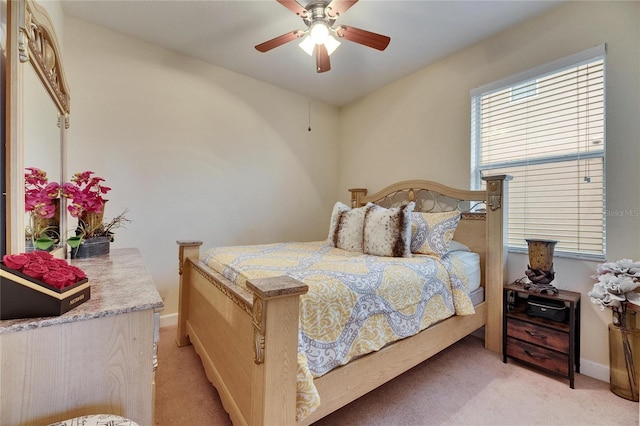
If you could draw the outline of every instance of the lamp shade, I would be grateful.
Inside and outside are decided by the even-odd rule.
[[[323,22],[314,22],[311,26],[309,33],[310,36],[313,40],[315,44],[324,44],[330,34],[329,27]]]
[[[304,39],[299,44],[300,48],[301,48],[310,56],[312,56],[314,51],[315,44],[312,38],[308,35],[304,37]]]
[[[554,249],[557,241],[553,240],[531,239],[525,239],[528,245],[529,265],[531,269],[547,272],[552,271],[553,267],[553,263]]]
[[[337,40],[333,37],[332,36],[328,36],[324,43],[327,50],[328,55],[330,55],[340,46],[341,42]]]

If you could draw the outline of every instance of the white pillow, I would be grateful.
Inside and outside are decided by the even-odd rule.
[[[453,240],[452,240],[449,245],[449,252],[461,251],[465,252],[469,252],[471,251],[469,247],[457,241]]]
[[[339,220],[341,215],[348,211],[352,209],[343,203],[338,201],[335,204],[333,208],[330,220],[330,224],[328,236],[328,243],[335,247],[335,235]]]
[[[415,206],[415,202],[411,202],[405,205],[388,209],[375,205],[371,206],[365,215],[363,232],[364,238],[363,251],[367,254],[379,256],[394,257],[411,257],[411,215]]]

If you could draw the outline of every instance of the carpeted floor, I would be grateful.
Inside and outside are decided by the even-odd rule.
[[[480,339],[470,336],[402,375],[316,423],[317,426],[356,425],[377,426],[404,425],[411,426],[434,425],[595,425],[639,425],[638,404],[618,397],[609,391],[608,384],[580,374],[576,376],[575,389],[569,389],[568,380],[529,369],[514,361],[503,364],[501,356],[485,350]],[[217,392],[207,380],[199,358],[191,346],[178,348],[175,343],[175,327],[167,327],[160,330],[159,365],[156,375],[156,402],[155,417],[156,425],[165,426],[183,425],[196,426],[231,425],[230,420],[221,405]]]

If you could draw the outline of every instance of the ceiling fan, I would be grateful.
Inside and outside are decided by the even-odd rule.
[[[319,74],[331,70],[329,56],[340,44],[339,39],[344,39],[382,51],[386,49],[390,41],[390,37],[345,25],[333,26],[337,18],[354,5],[359,0],[311,1],[305,8],[295,0],[276,0],[288,9],[300,16],[308,28],[304,30],[295,30],[254,46],[259,52],[266,52],[291,41],[302,38],[300,47],[310,55],[315,53],[316,63],[316,69]]]

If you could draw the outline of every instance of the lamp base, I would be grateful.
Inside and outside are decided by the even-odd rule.
[[[530,291],[543,294],[558,294],[558,289],[554,286],[548,283],[544,284],[540,283],[528,282],[524,284],[524,289]]]
[[[553,265],[552,263],[549,270],[532,269],[530,265],[525,272],[525,274],[530,281],[536,284],[548,284],[552,282],[555,277],[555,273],[553,269]]]

